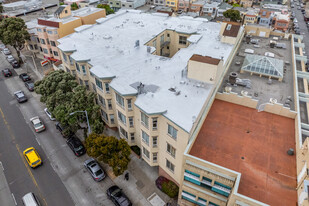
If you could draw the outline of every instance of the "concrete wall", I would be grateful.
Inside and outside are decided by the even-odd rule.
[[[269,37],[271,33],[271,28],[269,27],[263,27],[251,25],[247,25],[246,24],[245,29],[246,34],[250,33],[250,35],[255,36],[260,36],[261,32],[265,32],[265,37],[268,38],[269,38]]]
[[[251,108],[256,108],[258,104],[258,100],[251,99],[253,98],[249,96],[241,96],[236,93],[232,92],[228,93],[224,92],[225,93],[219,93],[219,91],[216,95],[216,99],[217,99],[232,103],[237,104]]]
[[[75,20],[65,23],[60,22],[59,25],[59,26],[58,32],[59,38],[61,38],[65,36],[75,32],[74,29],[82,25],[82,20],[80,19],[75,19]]]
[[[229,44],[235,44],[237,40],[237,38],[228,36],[222,36],[221,38],[221,42]]]
[[[106,17],[106,13],[105,9],[103,9],[99,11],[88,15],[86,16],[76,16],[79,17],[81,19],[82,23],[82,25],[89,24],[95,24],[97,19],[101,18]]]

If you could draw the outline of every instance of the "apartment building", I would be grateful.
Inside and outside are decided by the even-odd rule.
[[[30,32],[31,37],[30,41],[27,41],[27,46],[29,50],[35,53],[38,52],[36,56],[46,59],[56,62],[56,61],[60,60],[60,56],[59,51],[57,47],[57,39],[61,38],[74,32],[74,29],[82,25],[94,24],[96,19],[101,18],[106,16],[105,9],[102,9],[90,7],[80,9],[75,11],[71,11],[70,5],[61,5],[55,12],[53,16],[48,16],[39,18],[35,21],[27,22],[28,30],[32,32]],[[32,30],[36,29],[35,32]]]
[[[65,70],[76,76],[79,83],[85,85],[92,91],[96,92],[103,119],[108,127],[117,128],[121,137],[127,140],[129,145],[136,145],[140,147],[143,160],[158,170],[158,175],[164,175],[178,184],[182,181],[181,175],[183,166],[183,155],[189,141],[191,131],[202,110],[206,101],[213,95],[213,88],[222,72],[229,64],[233,55],[234,43],[225,43],[218,39],[221,29],[226,30],[227,24],[208,22],[204,19],[172,18],[166,14],[158,13],[151,14],[138,11],[119,11],[115,16],[98,19],[97,24],[77,28],[75,33],[58,40],[60,52],[62,57]],[[232,31],[237,34],[230,38],[239,40],[243,31],[242,26],[237,29]],[[226,37],[232,35],[223,32]]]

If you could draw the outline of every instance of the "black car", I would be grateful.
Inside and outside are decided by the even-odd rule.
[[[34,83],[29,81],[27,82],[25,82],[25,86],[27,87],[29,91],[32,91],[30,92],[34,91]]]
[[[12,67],[15,68],[19,68],[20,66],[18,62],[19,61],[13,60],[15,61],[11,62]]]
[[[3,68],[2,72],[5,77],[9,77],[12,76],[12,73],[10,69],[8,68],[4,69]]]
[[[19,78],[23,80],[24,82],[29,81],[31,80],[30,76],[28,74],[24,73],[23,73],[19,75]]]
[[[64,138],[68,138],[72,136],[73,135],[75,135],[70,131],[66,131],[66,127],[59,122],[55,122],[57,123],[55,125],[57,130],[59,130],[59,131]]]
[[[118,186],[115,185],[111,187],[107,190],[107,195],[112,201],[116,206],[132,206],[132,204],[125,194],[122,191]]]
[[[13,93],[15,94],[14,95],[19,103],[26,102],[27,101],[27,97],[25,95],[23,91],[17,91]]]
[[[80,139],[75,136],[71,136],[71,137],[66,140],[68,141],[66,141],[68,145],[76,156],[80,156],[86,153],[86,150],[84,146],[80,140]]]

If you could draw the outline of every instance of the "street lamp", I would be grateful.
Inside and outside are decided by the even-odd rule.
[[[88,118],[88,115],[86,109],[85,111],[76,111],[69,114],[70,116],[76,113],[84,112],[86,114],[86,118],[88,127],[88,136],[91,132],[91,130]]]

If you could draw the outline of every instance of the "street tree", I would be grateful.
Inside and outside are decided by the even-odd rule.
[[[42,95],[40,101],[46,103],[48,109],[54,115],[56,119],[64,125],[66,125],[68,130],[75,132],[81,128],[79,123],[86,122],[85,113],[81,112],[76,113],[73,115],[69,115],[72,113],[78,111],[87,111],[88,116],[90,125],[94,125],[92,128],[93,132],[99,133],[103,133],[103,123],[101,117],[100,111],[100,107],[95,104],[95,99],[96,95],[92,92],[88,92],[84,86],[80,85],[76,82],[75,77],[68,73],[61,70],[52,72],[41,80],[35,83],[35,92]],[[84,128],[85,134],[87,133],[87,128]]]
[[[99,4],[98,3],[97,8],[100,8],[105,9],[106,13],[106,15],[113,14],[114,12],[114,10],[109,7],[111,6],[103,4]]]
[[[16,51],[20,62],[21,62],[20,53],[20,51],[24,48],[26,40],[30,40],[30,36],[27,30],[27,27],[23,19],[19,18],[11,17],[3,19],[0,23],[0,40],[5,44],[11,45]]]
[[[223,13],[224,17],[229,18],[231,19],[229,20],[236,22],[241,20],[240,12],[237,10],[230,9],[224,12]]]
[[[86,139],[85,144],[85,146],[87,150],[87,154],[90,156],[97,158],[105,163],[107,163],[113,169],[113,173],[117,176],[123,174],[125,170],[127,170],[129,162],[130,162],[130,156],[131,152],[130,147],[127,142],[123,139],[118,139],[114,137],[110,136],[100,135],[96,134],[92,134]]]
[[[71,4],[71,10],[78,10],[79,8],[77,4],[77,2],[76,4],[75,2]]]

